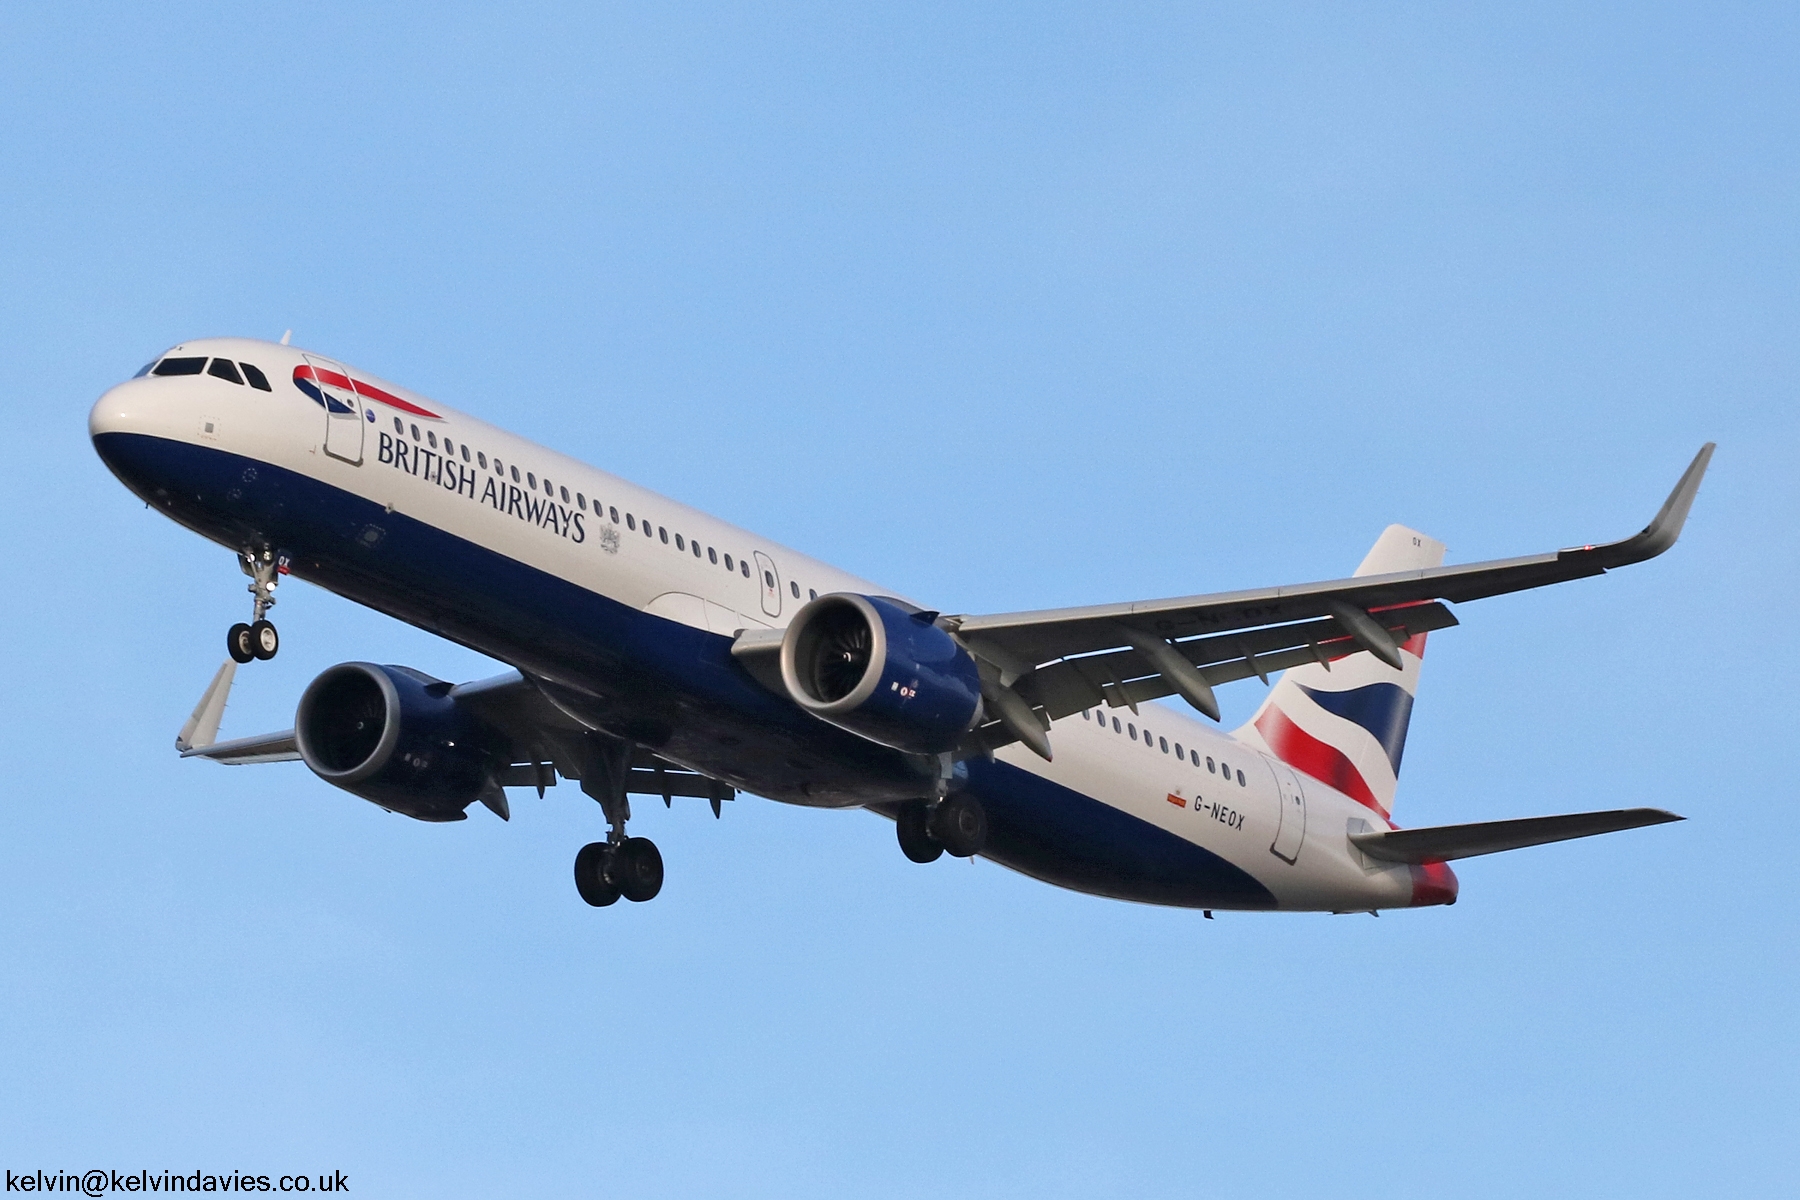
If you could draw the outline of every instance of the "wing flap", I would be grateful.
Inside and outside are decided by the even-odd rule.
[[[1399,830],[1350,833],[1350,840],[1365,856],[1382,861],[1420,865],[1499,852],[1682,820],[1678,814],[1655,808],[1627,809]]]
[[[1311,662],[1331,663],[1360,651],[1360,646],[1335,617],[1178,641],[1171,647],[1196,666],[1208,685],[1216,686],[1252,677],[1266,678],[1269,674]],[[1128,649],[1065,659],[1034,670],[1015,682],[1014,688],[1028,704],[1055,720],[1095,706],[1126,707],[1175,694],[1177,689],[1140,650]],[[1455,616],[1442,604],[1429,602],[1376,612],[1376,622],[1402,640],[1459,624]],[[1004,724],[995,720],[974,731],[979,750],[992,751],[1017,740]]]

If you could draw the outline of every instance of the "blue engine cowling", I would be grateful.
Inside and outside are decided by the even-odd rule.
[[[495,773],[511,759],[506,740],[474,717],[449,694],[453,686],[405,667],[354,662],[331,667],[315,679],[301,696],[295,723],[296,741],[303,760],[321,779],[385,808],[426,821],[463,820],[467,806],[494,786]]]
[[[782,679],[790,696],[805,709],[824,720],[883,745],[910,752],[934,754],[950,750],[975,723],[980,707],[980,682],[976,664],[967,651],[933,621],[935,614],[917,613],[887,598],[835,592],[818,598],[802,608],[784,634],[780,657]]]

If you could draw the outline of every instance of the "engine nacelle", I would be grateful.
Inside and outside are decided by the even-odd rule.
[[[980,682],[976,664],[967,651],[932,621],[934,614],[915,614],[889,599],[838,592],[819,597],[802,608],[784,634],[780,655],[781,677],[791,698],[819,718],[883,745],[911,752],[934,754],[950,750],[975,723],[980,707]]]
[[[306,765],[325,781],[390,810],[427,821],[462,820],[465,808],[493,786],[494,773],[506,765],[510,755],[505,739],[479,721],[448,694],[453,686],[404,667],[352,662],[331,667],[311,682],[300,700],[295,723],[296,744]]]

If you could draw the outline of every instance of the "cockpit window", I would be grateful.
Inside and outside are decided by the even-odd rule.
[[[253,364],[245,362],[240,364],[244,375],[250,386],[271,393],[272,389],[267,378],[261,370]]]
[[[207,361],[206,357],[170,357],[164,359],[154,368],[153,373],[158,376],[179,376],[200,374],[204,369]]]
[[[241,386],[243,382],[234,363],[230,360],[215,357],[207,371],[209,375],[232,382]]]
[[[152,369],[156,364],[156,360],[152,360],[151,362],[147,363],[134,374],[132,378],[140,378],[149,374]]]

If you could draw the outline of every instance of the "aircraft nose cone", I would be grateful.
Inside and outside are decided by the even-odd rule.
[[[143,408],[141,400],[142,389],[135,380],[111,388],[101,396],[90,411],[88,426],[91,438],[99,445],[104,435],[111,433],[126,433],[138,431],[142,427]]]
[[[160,443],[161,422],[141,380],[132,380],[110,389],[98,399],[89,414],[89,433],[96,452],[111,472],[133,491],[145,498],[160,485],[157,473],[147,458],[151,448]]]

